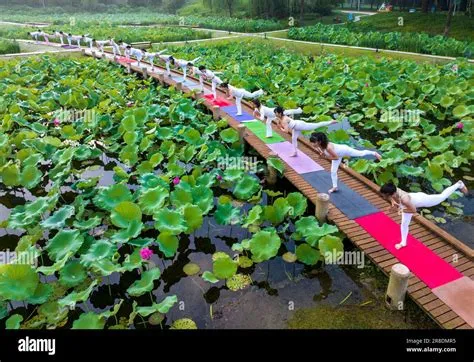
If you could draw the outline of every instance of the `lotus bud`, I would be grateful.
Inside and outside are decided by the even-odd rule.
[[[222,176],[221,175],[217,175],[216,178],[219,182],[220,181],[222,180]]]
[[[144,248],[140,250],[140,255],[143,260],[150,260],[153,255],[153,251],[151,249],[147,248]]]
[[[60,125],[60,120],[57,118],[55,118],[53,122],[54,126],[57,127]]]
[[[180,178],[179,177],[175,177],[173,180],[173,184],[176,185],[178,185],[180,182]]]
[[[131,101],[127,103],[127,107],[133,107],[134,106],[134,102],[131,102]]]
[[[463,122],[460,122],[456,124],[456,128],[458,129],[462,129],[461,130],[465,127],[464,126]]]

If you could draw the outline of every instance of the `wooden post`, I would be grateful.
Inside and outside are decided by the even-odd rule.
[[[238,126],[239,140],[240,144],[245,147],[245,137],[247,126],[243,124],[239,124]]]
[[[144,68],[143,66],[142,71],[144,79],[148,79],[148,70],[145,66]]]
[[[318,193],[316,200],[316,218],[322,223],[326,222],[327,221],[327,217],[329,204],[329,195],[327,194],[322,193]]]
[[[91,50],[91,53],[93,58],[97,58],[96,51],[95,50]]]
[[[131,64],[129,63],[128,62],[126,67],[127,69],[127,73],[131,74]]]
[[[218,120],[220,119],[220,107],[218,106],[214,106],[212,107],[213,119],[217,121]]]
[[[404,310],[404,306],[405,298],[408,286],[408,280],[411,274],[409,269],[404,265],[399,263],[392,266],[389,282],[385,299],[388,307],[394,310]]]
[[[86,50],[87,49],[83,48],[81,50],[82,55],[85,55],[86,54]]]
[[[266,176],[266,180],[269,185],[273,185],[276,184],[278,177],[278,170],[277,170],[273,167],[269,165],[268,166],[267,174]],[[273,152],[272,151],[269,155],[269,158],[278,158],[278,154]]]
[[[176,89],[180,91],[184,90],[183,89],[183,83],[181,82],[177,82],[176,85]]]
[[[163,86],[165,84],[164,79],[164,74],[162,73],[160,73],[156,76],[158,76],[158,80],[161,85]]]

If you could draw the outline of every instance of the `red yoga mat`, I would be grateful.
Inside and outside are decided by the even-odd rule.
[[[118,57],[118,61],[124,63],[132,63],[136,61],[132,59],[128,59],[125,57]]]
[[[360,225],[403,264],[407,266],[411,271],[431,289],[441,286],[458,279],[464,276],[452,266],[433,252],[421,242],[409,234],[407,241],[407,246],[399,250],[395,249],[395,245],[400,242],[401,236],[400,225],[398,224],[383,212],[381,212],[354,219]]]
[[[232,105],[231,103],[224,99],[219,97],[215,100],[214,101],[214,97],[212,94],[208,94],[204,96],[205,99],[213,105],[221,107],[223,107]]]

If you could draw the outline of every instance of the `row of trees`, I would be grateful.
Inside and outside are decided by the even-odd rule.
[[[382,3],[389,4],[393,5],[396,10],[406,10],[410,8],[416,8],[421,9],[424,13],[431,11],[431,9],[438,10],[449,10],[451,1],[454,5],[454,1],[448,0],[393,0],[389,1],[383,0],[361,0],[359,5],[359,0],[346,0],[343,5],[356,10],[359,6],[369,6],[370,4],[370,9],[374,10],[379,8]],[[469,9],[473,2],[472,0],[461,0],[458,7],[459,11],[465,11]]]

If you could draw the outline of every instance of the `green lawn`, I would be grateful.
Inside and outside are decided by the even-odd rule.
[[[432,14],[432,13],[425,14],[420,12],[415,13],[401,12],[394,12],[390,13],[382,13],[372,16],[363,17],[360,22],[354,24],[355,28],[366,28],[369,30],[373,30],[386,32],[390,31],[409,32],[425,32],[434,35],[443,34],[447,15],[446,12]],[[454,15],[451,28],[450,36],[460,40],[467,40],[471,41],[474,37],[474,18],[470,18],[461,13]],[[398,25],[398,17],[403,17],[404,23],[403,27]]]

